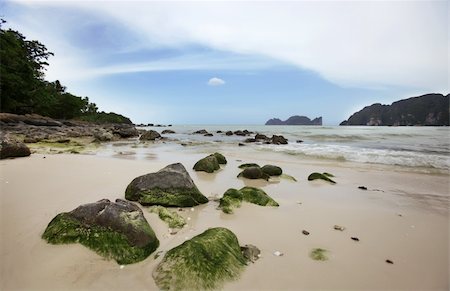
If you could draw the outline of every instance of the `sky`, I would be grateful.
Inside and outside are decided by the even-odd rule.
[[[116,112],[129,117],[135,123],[186,124],[263,124],[270,118],[286,119],[293,115],[303,115],[312,118],[322,116],[325,125],[336,125],[364,107],[376,103],[389,104],[397,100],[429,93],[448,94],[449,40],[448,20],[449,12],[448,1],[160,1],[0,1],[0,13],[10,27],[21,32],[29,39],[37,39],[55,54],[49,61],[46,77],[49,81],[59,80],[73,95],[86,96],[102,110]]]

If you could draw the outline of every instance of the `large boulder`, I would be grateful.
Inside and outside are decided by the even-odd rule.
[[[208,200],[197,188],[189,174],[181,163],[177,163],[169,165],[155,173],[152,173],[137,177],[130,183],[126,189],[125,195],[126,199],[133,201],[137,201],[143,205],[156,205],[178,207],[190,207],[208,202]]]
[[[150,140],[152,141],[158,139],[156,138],[161,138],[161,136],[158,132],[153,130],[150,130],[145,132],[140,136],[139,140],[143,140],[146,141]]]
[[[153,273],[153,277],[158,287],[162,290],[201,290],[220,289],[226,281],[234,280],[238,278],[246,265],[247,261],[243,255],[237,238],[234,233],[225,228],[218,227],[209,229],[178,246],[168,251]]]
[[[52,244],[61,244],[74,243],[78,242],[96,252],[103,257],[116,260],[118,264],[129,264],[141,261],[147,257],[159,247],[159,242],[139,207],[130,202],[119,199],[114,203],[106,199],[94,203],[86,204],[80,206],[68,213],[60,213],[50,222],[42,236],[43,239]]]
[[[333,177],[335,176],[329,173],[322,173],[314,172],[309,175],[307,179],[308,179],[308,181],[318,180],[322,180],[332,183],[330,184],[335,184],[337,183],[333,180],[329,178]]]
[[[226,160],[225,156],[217,152],[213,154],[216,158],[219,164],[227,164],[227,160]]]
[[[17,157],[22,157],[29,156],[31,153],[30,149],[22,142],[20,142],[11,138],[7,136],[3,135],[2,137],[1,135],[0,152],[0,159],[10,158]]]
[[[93,135],[95,139],[95,141],[100,142],[104,142],[111,141],[114,139],[114,135],[110,132],[104,129],[99,129],[93,133]]]

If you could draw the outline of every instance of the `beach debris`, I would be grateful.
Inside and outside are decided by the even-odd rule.
[[[242,143],[238,143],[238,146],[244,146],[246,145]]]
[[[297,182],[297,179],[290,175],[285,174],[281,174],[280,177],[281,178],[289,180],[295,182]]]
[[[343,231],[345,230],[345,227],[338,225],[334,225],[334,227],[332,227],[336,230]]]
[[[308,235],[310,234],[311,233],[305,230],[302,230],[302,234],[307,235]]]
[[[233,208],[240,207],[242,201],[244,201],[262,206],[279,206],[279,204],[269,196],[262,190],[258,188],[250,187],[244,187],[239,190],[232,188],[228,189],[224,194],[220,201],[218,208],[221,209],[225,213],[229,214],[233,213]]]
[[[296,140],[296,143],[303,143],[303,140]]]
[[[335,184],[337,183],[328,177],[335,177],[331,174],[327,173],[322,173],[314,172],[308,176],[308,181],[310,181],[318,179],[324,180],[329,182],[333,184]]]
[[[359,186],[358,189],[364,190],[368,190],[367,187],[363,186]]]
[[[253,263],[260,258],[261,254],[260,256],[261,252],[260,249],[255,246],[250,244],[246,244],[245,246],[241,246],[241,251],[244,257],[249,261]]]
[[[180,215],[176,212],[168,209],[162,206],[153,206],[149,208],[149,212],[158,214],[159,218],[168,224],[169,228],[169,233],[172,233],[171,229],[180,228],[181,228],[186,224],[186,220]]]
[[[161,256],[161,255],[165,252],[161,250],[157,252],[156,252],[154,256],[154,259],[156,259]]]
[[[360,241],[358,237],[351,237],[352,240],[359,242]]]
[[[394,264],[392,260],[388,259],[386,259],[385,262],[389,264]]]
[[[118,199],[113,203],[107,199],[103,199],[97,202],[83,205],[78,207],[70,212],[64,212],[59,214],[49,223],[42,236],[48,243],[57,244],[79,243],[87,247],[106,259],[113,259],[119,264],[124,265],[138,262],[143,260],[156,250],[159,245],[157,237],[145,218],[141,209],[136,205],[130,202],[124,200]]]
[[[155,173],[152,173],[137,177],[127,186],[125,193],[125,197],[127,200],[136,201],[145,206],[152,205],[157,205],[175,207],[190,207],[205,203],[209,201],[198,189],[184,166],[180,163],[179,163],[169,165]]]
[[[152,275],[157,286],[163,290],[201,290],[220,289],[228,281],[233,280],[239,277],[247,263],[246,259],[243,255],[237,238],[234,233],[225,228],[218,227],[216,228],[211,228],[176,247],[168,251],[155,269]]]
[[[283,253],[279,251],[275,251],[273,254],[276,256],[284,256],[284,253]]]
[[[319,248],[315,248],[313,249],[312,249],[309,255],[313,260],[321,261],[325,261],[328,260],[327,253],[329,252],[325,249]]]

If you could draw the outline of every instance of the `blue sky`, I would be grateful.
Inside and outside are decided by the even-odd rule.
[[[448,94],[448,1],[364,1],[360,2],[320,1],[313,2],[301,1],[271,2],[241,1],[167,2],[145,1],[9,1],[0,3],[0,9],[9,26],[20,31],[28,38],[40,40],[56,55],[51,58],[46,78],[51,81],[58,79],[74,94],[89,97],[101,110],[117,112],[128,116],[136,123],[205,124],[263,124],[267,119],[275,117],[286,119],[292,115],[305,115],[311,118],[322,116],[326,125],[336,125],[354,112],[371,103],[390,103],[399,99],[431,92]]]

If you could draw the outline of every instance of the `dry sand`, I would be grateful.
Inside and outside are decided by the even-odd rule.
[[[213,202],[180,212],[184,217],[189,218],[188,225],[175,235],[168,235],[168,226],[144,208],[145,215],[161,242],[159,250],[166,251],[210,227],[224,226],[236,233],[241,245],[254,244],[262,250],[262,256],[256,263],[248,265],[239,280],[227,283],[223,289],[232,290],[368,289],[373,290],[449,290],[449,174],[428,174],[391,167],[303,160],[276,153],[254,152],[249,150],[221,149],[230,162],[216,174],[196,173],[191,170],[194,162],[206,154],[201,150],[188,150],[156,153],[148,159],[134,159],[130,154],[123,159],[85,155],[34,155],[28,158],[0,161],[1,290],[157,290],[152,278],[152,271],[161,258],[155,260],[152,255],[142,262],[121,268],[113,261],[107,261],[81,245],[50,245],[40,238],[50,220],[58,213],[71,210],[81,204],[94,202],[102,198],[123,198],[126,186],[136,176],[155,171],[173,162],[183,162],[200,190],[207,196],[220,196],[230,187],[240,188],[246,185],[261,187],[281,205],[277,208],[262,207],[245,203],[230,216],[216,209],[217,203]],[[270,163],[280,165],[286,173],[298,178],[298,183],[283,179],[269,183],[236,178],[241,162]],[[335,173],[336,186],[319,181],[307,182],[306,176],[315,171]],[[329,250],[329,261],[314,261],[307,255],[316,246]],[[344,231],[333,230],[335,224],[346,226]],[[361,185],[367,186],[369,191],[358,190]],[[308,236],[302,235],[302,229],[311,232]],[[352,236],[359,237],[359,242],[351,241]],[[283,252],[283,256],[272,255],[276,251]],[[386,264],[385,259],[393,260],[394,264]]]

